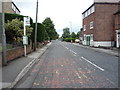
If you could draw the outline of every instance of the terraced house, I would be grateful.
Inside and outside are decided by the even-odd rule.
[[[4,12],[7,13],[11,13],[20,14],[20,10],[19,9],[12,0],[3,0],[5,1],[4,6]],[[0,12],[2,12],[2,7],[0,7]],[[2,3],[0,3],[0,6],[2,6]]]
[[[120,43],[119,40],[118,29],[120,30],[119,28],[114,28],[117,27],[120,25],[120,23],[118,24],[118,20],[120,13],[118,16],[118,12],[120,9],[120,4],[119,2],[120,0],[94,0],[94,3],[86,10],[82,13],[83,17],[83,23],[82,38],[83,38],[82,43],[84,45],[99,47],[99,46],[104,47],[113,47],[111,46],[119,47]],[[117,23],[117,26],[114,25],[116,25]]]

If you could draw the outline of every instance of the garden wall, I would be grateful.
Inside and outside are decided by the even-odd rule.
[[[7,61],[10,61],[15,59],[24,55],[24,48],[22,47],[17,47],[15,48],[14,48],[7,50]],[[33,51],[31,46],[27,46],[27,54]],[[0,67],[2,63],[2,52],[0,52]]]

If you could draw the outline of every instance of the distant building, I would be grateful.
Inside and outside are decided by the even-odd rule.
[[[115,31],[114,26],[115,22],[114,20],[115,16],[117,18],[116,12],[119,11],[119,7],[120,5],[119,0],[94,0],[94,3],[86,10],[82,13],[83,17],[83,26],[82,35],[83,39],[82,44],[85,45],[99,47],[99,46],[104,47],[108,47],[115,46],[116,44],[115,37],[114,39],[115,35]]]
[[[8,1],[10,2],[5,2],[4,5],[4,12],[7,13],[11,13],[20,14],[20,10],[18,8],[15,4],[15,3],[10,0]],[[0,7],[0,12],[2,12],[2,7]],[[2,6],[2,3],[0,3],[0,6]]]

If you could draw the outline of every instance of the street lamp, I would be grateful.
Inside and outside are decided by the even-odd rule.
[[[71,42],[73,42],[72,39],[72,22],[68,22],[70,23],[70,27],[71,35]]]
[[[38,13],[38,0],[37,0],[36,11],[36,18],[35,31],[35,38],[34,43],[35,41],[34,50],[35,51],[36,51],[37,39],[37,25]]]
[[[4,8],[4,0],[2,0],[2,63],[3,65],[7,65],[6,52],[6,41],[5,28],[5,23],[4,25],[5,21]]]

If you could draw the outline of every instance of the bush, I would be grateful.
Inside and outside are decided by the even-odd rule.
[[[7,43],[14,44],[22,44],[22,38],[24,34],[22,33],[24,32],[23,27],[23,21],[21,21],[18,19],[14,19],[11,21],[7,20],[9,21],[5,24],[5,30],[6,28],[5,34],[6,32],[6,37]],[[28,37],[29,38],[31,34],[31,33],[33,30],[33,28],[28,26],[26,28],[26,33]]]
[[[7,23],[9,21],[7,20],[12,21],[14,19],[20,19],[18,20],[23,21],[23,18],[28,16],[19,15],[19,14],[6,13],[5,14],[5,23]],[[30,18],[30,22],[31,26],[33,26],[33,22],[32,18]]]
[[[43,42],[45,39],[45,29],[44,25],[40,24],[42,23],[37,23],[37,42]],[[33,32],[31,36],[32,39],[31,39],[33,43],[34,43],[35,36],[34,38],[35,32],[35,22],[33,25]]]
[[[75,42],[75,38],[63,38],[63,41],[70,42],[71,42],[71,39],[74,43]]]

